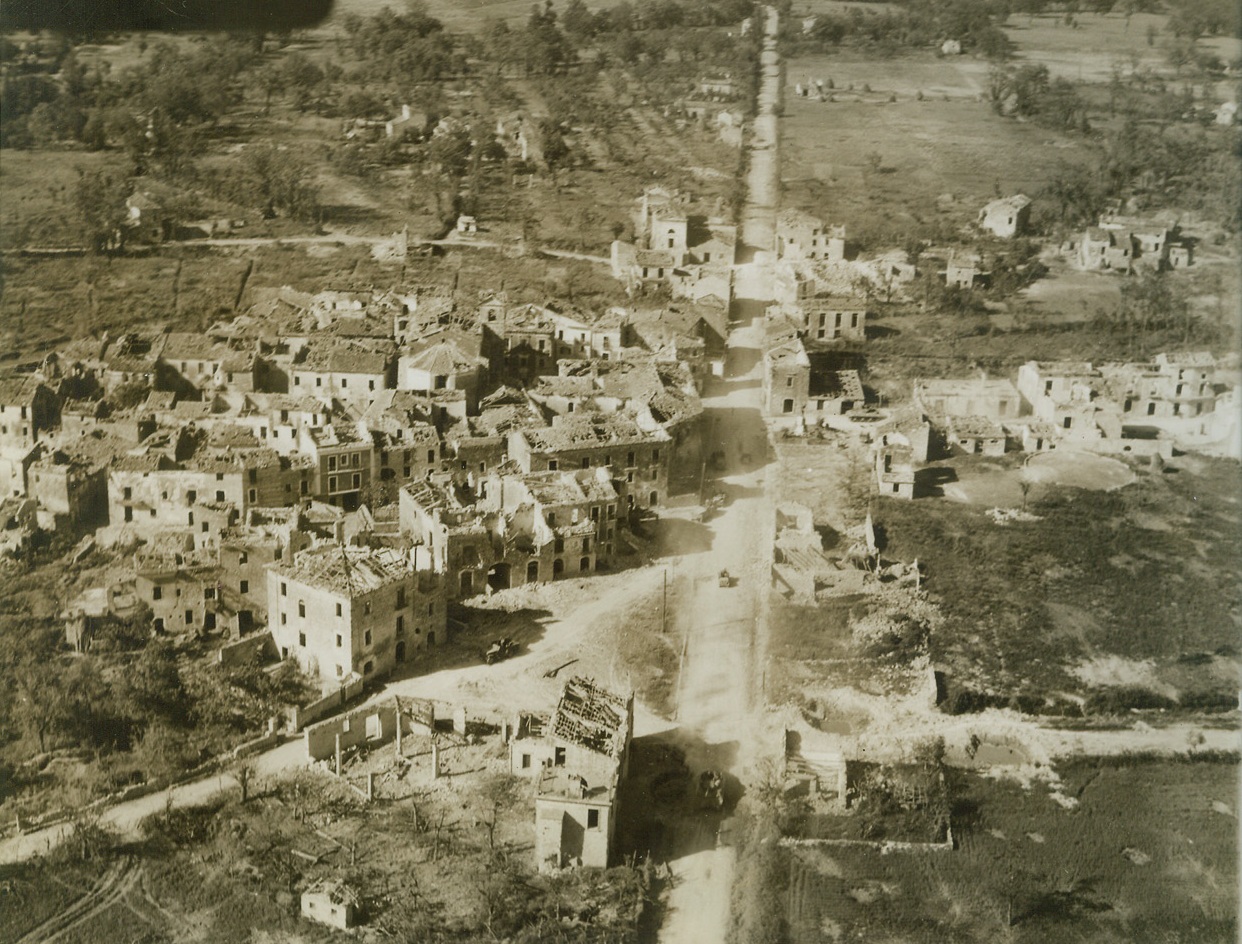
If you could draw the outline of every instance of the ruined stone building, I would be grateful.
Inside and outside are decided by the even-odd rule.
[[[1026,232],[1029,226],[1031,199],[1023,194],[1018,194],[989,202],[979,213],[978,224],[984,229],[1001,238],[1013,238]]]
[[[306,673],[329,685],[358,674],[365,677],[385,675],[419,649],[444,641],[447,616],[442,581],[431,569],[430,560],[392,550],[328,545],[307,550],[269,566],[267,580],[268,618],[273,638],[282,658],[293,658]]]
[[[566,682],[556,709],[548,720],[527,716],[520,717],[510,746],[512,773],[530,778],[535,782],[536,863],[542,871],[576,866],[606,868],[610,862],[618,812],[618,786],[626,775],[633,728],[633,694],[613,692],[588,679],[576,677]]]

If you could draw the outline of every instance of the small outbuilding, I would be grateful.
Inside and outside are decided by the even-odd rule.
[[[348,930],[356,925],[359,900],[357,892],[343,881],[325,880],[314,884],[303,892],[301,898],[301,912],[303,917],[344,930]]]
[[[980,226],[998,237],[1008,239],[1020,235],[1028,229],[1032,200],[1022,193],[989,202],[980,212],[978,220]]]

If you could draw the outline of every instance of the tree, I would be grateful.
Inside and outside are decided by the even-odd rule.
[[[254,776],[255,771],[253,766],[247,763],[243,763],[234,768],[233,774],[239,785],[241,790],[241,803],[244,804],[248,801],[249,793],[249,788]]]
[[[170,641],[164,638],[152,637],[124,677],[122,688],[122,698],[135,717],[149,722],[160,721],[178,725],[183,724],[188,720],[189,700],[178,670],[176,653]]]
[[[1058,220],[1062,223],[1072,223],[1096,218],[1105,201],[1106,195],[1094,170],[1087,166],[1078,164],[1066,164],[1054,171],[1040,196],[1057,208]]]
[[[547,0],[542,12],[537,6],[533,6],[524,37],[526,71],[537,74],[554,74],[562,72],[571,58],[571,48],[564,35],[556,24],[556,15],[552,7],[551,0]]]
[[[124,240],[123,224],[129,215],[126,204],[130,191],[129,181],[104,171],[81,174],[75,188],[74,197],[75,208],[84,227],[85,241],[92,252],[104,252],[123,248]]]
[[[40,752],[46,752],[50,744],[65,726],[67,707],[61,676],[55,664],[27,662],[9,674],[14,686],[12,716],[22,732],[37,739]]]
[[[473,877],[472,884],[478,896],[477,922],[493,938],[497,940],[508,938],[525,924],[534,906],[529,889],[518,869],[505,855],[493,853],[489,862],[481,872]]]
[[[435,135],[426,147],[427,158],[438,166],[441,172],[455,180],[460,178],[464,172],[469,160],[471,149],[471,141],[469,133],[463,129]]]
[[[356,89],[350,91],[344,98],[342,102],[342,110],[347,117],[371,118],[384,113],[384,106],[382,101],[369,91]]]
[[[88,149],[96,151],[102,150],[107,147],[107,127],[104,113],[99,109],[94,109],[87,116],[81,132],[81,141]]]
[[[152,782],[164,780],[174,776],[191,765],[195,759],[195,755],[184,732],[162,721],[158,721],[148,724],[133,751],[147,780]]]
[[[280,75],[286,89],[292,94],[294,106],[300,111],[305,111],[325,80],[324,72],[304,55],[300,53],[292,53],[285,59],[280,68]]]
[[[191,155],[195,148],[195,134],[189,127],[177,124],[160,112],[156,112],[152,115],[146,135],[147,153],[152,161],[167,175],[176,175],[188,169]]]
[[[271,145],[250,146],[244,154],[242,172],[244,189],[248,191],[251,199],[270,217],[280,212],[293,217],[306,220],[315,218],[319,210],[318,192],[311,180],[312,171],[308,163],[294,153]]]
[[[264,114],[269,113],[272,97],[284,91],[286,79],[281,69],[269,64],[258,71],[255,76],[256,83],[264,95]]]
[[[594,30],[595,20],[594,16],[587,7],[583,0],[570,0],[562,16],[562,22],[565,32],[581,42],[589,37]]]
[[[541,123],[542,147],[544,160],[548,167],[553,170],[563,166],[571,153],[560,126],[550,119],[543,119]]]
[[[101,816],[102,810],[98,808],[92,809],[79,809],[73,812],[71,820],[72,826],[67,840],[57,847],[54,857],[75,857],[77,861],[86,862],[110,856],[118,844],[118,837],[113,829],[103,823]]]

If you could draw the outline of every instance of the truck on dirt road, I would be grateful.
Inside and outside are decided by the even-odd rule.
[[[503,637],[492,641],[483,654],[483,659],[487,665],[491,665],[515,655],[518,649],[518,644],[508,637]]]

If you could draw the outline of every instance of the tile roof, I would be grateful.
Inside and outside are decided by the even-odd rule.
[[[171,332],[165,336],[160,355],[164,360],[189,361],[219,361],[231,353],[226,346],[211,343],[204,334],[193,332]]]
[[[340,545],[329,545],[300,552],[289,563],[273,565],[270,569],[282,576],[314,588],[342,595],[357,596],[408,578],[413,572],[407,557],[399,551],[388,548],[363,548]]]
[[[520,435],[525,437],[533,452],[552,452],[602,446],[635,444],[667,441],[669,437],[664,431],[644,432],[633,417],[625,414],[575,413],[559,417],[552,427],[522,429]]]
[[[619,760],[627,745],[630,729],[627,699],[585,677],[575,677],[566,681],[558,704],[547,727],[551,737],[580,745],[593,752]]]
[[[382,374],[386,371],[389,360],[388,354],[355,344],[344,342],[324,344],[312,344],[307,350],[304,360],[294,366],[294,370],[303,371]]]
[[[29,376],[11,376],[0,377],[0,404],[17,405],[29,404],[32,400],[36,391],[41,384],[37,377]]]
[[[445,340],[431,345],[416,353],[407,354],[400,357],[402,371],[410,369],[422,370],[434,375],[447,376],[477,369],[487,365],[486,359],[469,354],[452,341]]]

